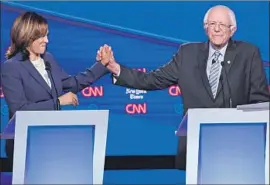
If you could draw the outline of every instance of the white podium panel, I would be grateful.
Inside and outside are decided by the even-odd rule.
[[[187,134],[187,153],[186,176],[186,184],[269,184],[269,110],[250,111],[246,111],[234,109],[191,109],[188,111]]]
[[[16,113],[14,153],[13,174],[12,184],[102,184],[103,180],[108,122],[109,111],[105,110],[73,110],[71,111],[20,111]]]

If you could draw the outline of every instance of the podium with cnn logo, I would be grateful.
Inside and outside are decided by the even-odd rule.
[[[103,184],[103,179],[108,122],[109,111],[105,110],[74,110],[70,111],[18,111],[9,123],[1,137],[6,139],[14,137],[14,158],[13,167],[12,184]]]
[[[187,149],[186,172],[186,184],[269,184],[269,102],[256,104],[240,106],[234,109],[189,109],[176,132],[176,136],[187,136]]]

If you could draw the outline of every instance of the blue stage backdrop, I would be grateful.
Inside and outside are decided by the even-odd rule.
[[[181,44],[190,41],[205,41],[206,39],[202,26],[202,22],[204,14],[208,8],[219,3],[215,2],[18,2],[14,3],[1,3],[1,62],[5,61],[4,54],[9,44],[9,31],[15,18],[22,12],[26,10],[36,11],[43,14],[48,19],[50,32],[48,49],[55,57],[61,66],[70,74],[74,75],[84,70],[95,62],[96,53],[100,46],[106,43],[112,46],[116,59],[123,65],[147,72],[156,68],[168,62]],[[79,107],[68,107],[64,109],[110,109],[110,114],[106,156],[176,155],[177,138],[173,133],[180,122],[183,112],[181,96],[181,92],[177,87],[173,86],[165,90],[152,92],[148,91],[141,91],[112,85],[111,76],[107,75],[91,86],[79,93],[80,103]],[[268,2],[218,2],[232,8],[236,13],[239,28],[235,36],[236,39],[252,42],[260,48],[264,61],[266,74],[269,82],[269,9]],[[176,170],[135,170],[133,171],[107,171],[104,178],[107,183],[139,183],[143,184],[150,183],[172,183],[184,183],[184,173]],[[1,90],[1,129],[5,127],[8,120],[8,112],[3,94]],[[4,146],[4,141],[1,141],[1,157],[5,157]]]

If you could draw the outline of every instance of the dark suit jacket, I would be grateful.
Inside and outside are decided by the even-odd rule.
[[[148,90],[157,90],[166,88],[172,85],[177,84],[181,89],[184,107],[184,112],[191,108],[216,108],[229,107],[229,90],[224,73],[224,69],[226,70],[231,91],[232,107],[243,104],[269,101],[270,98],[265,74],[259,50],[258,48],[248,43],[230,40],[225,55],[224,60],[225,64],[222,70],[223,83],[219,83],[217,95],[215,99],[213,98],[207,76],[206,71],[206,65],[208,57],[209,47],[209,42],[201,43],[190,43],[181,45],[178,51],[173,57],[171,61],[158,69],[148,73],[144,73],[136,70],[129,69],[121,65],[121,71],[120,75],[117,79],[116,84],[119,85],[132,88]],[[176,161],[177,168],[181,169],[185,169],[186,138],[180,138],[180,142],[178,154]],[[230,60],[230,64],[226,63]]]
[[[10,118],[17,110],[56,110],[57,93],[59,97],[64,92],[72,91],[70,92],[76,93],[80,91],[84,88],[90,85],[108,72],[106,68],[100,63],[95,63],[92,67],[88,69],[83,73],[81,73],[76,76],[70,76],[62,70],[55,60],[51,54],[47,52],[43,56],[44,61],[50,62],[51,68],[51,72],[53,79],[55,83],[55,88],[52,82],[52,88],[49,87],[42,77],[29,60],[22,61],[22,53],[19,53],[10,59],[3,63],[1,70],[1,82],[3,91],[10,113]],[[51,82],[53,80],[50,78]]]

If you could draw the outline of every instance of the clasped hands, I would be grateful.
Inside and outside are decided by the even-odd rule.
[[[97,52],[96,60],[100,62],[105,66],[106,66],[109,71],[114,74],[117,75],[120,73],[120,66],[115,60],[111,47],[105,44],[105,45],[100,47],[100,48]]]

